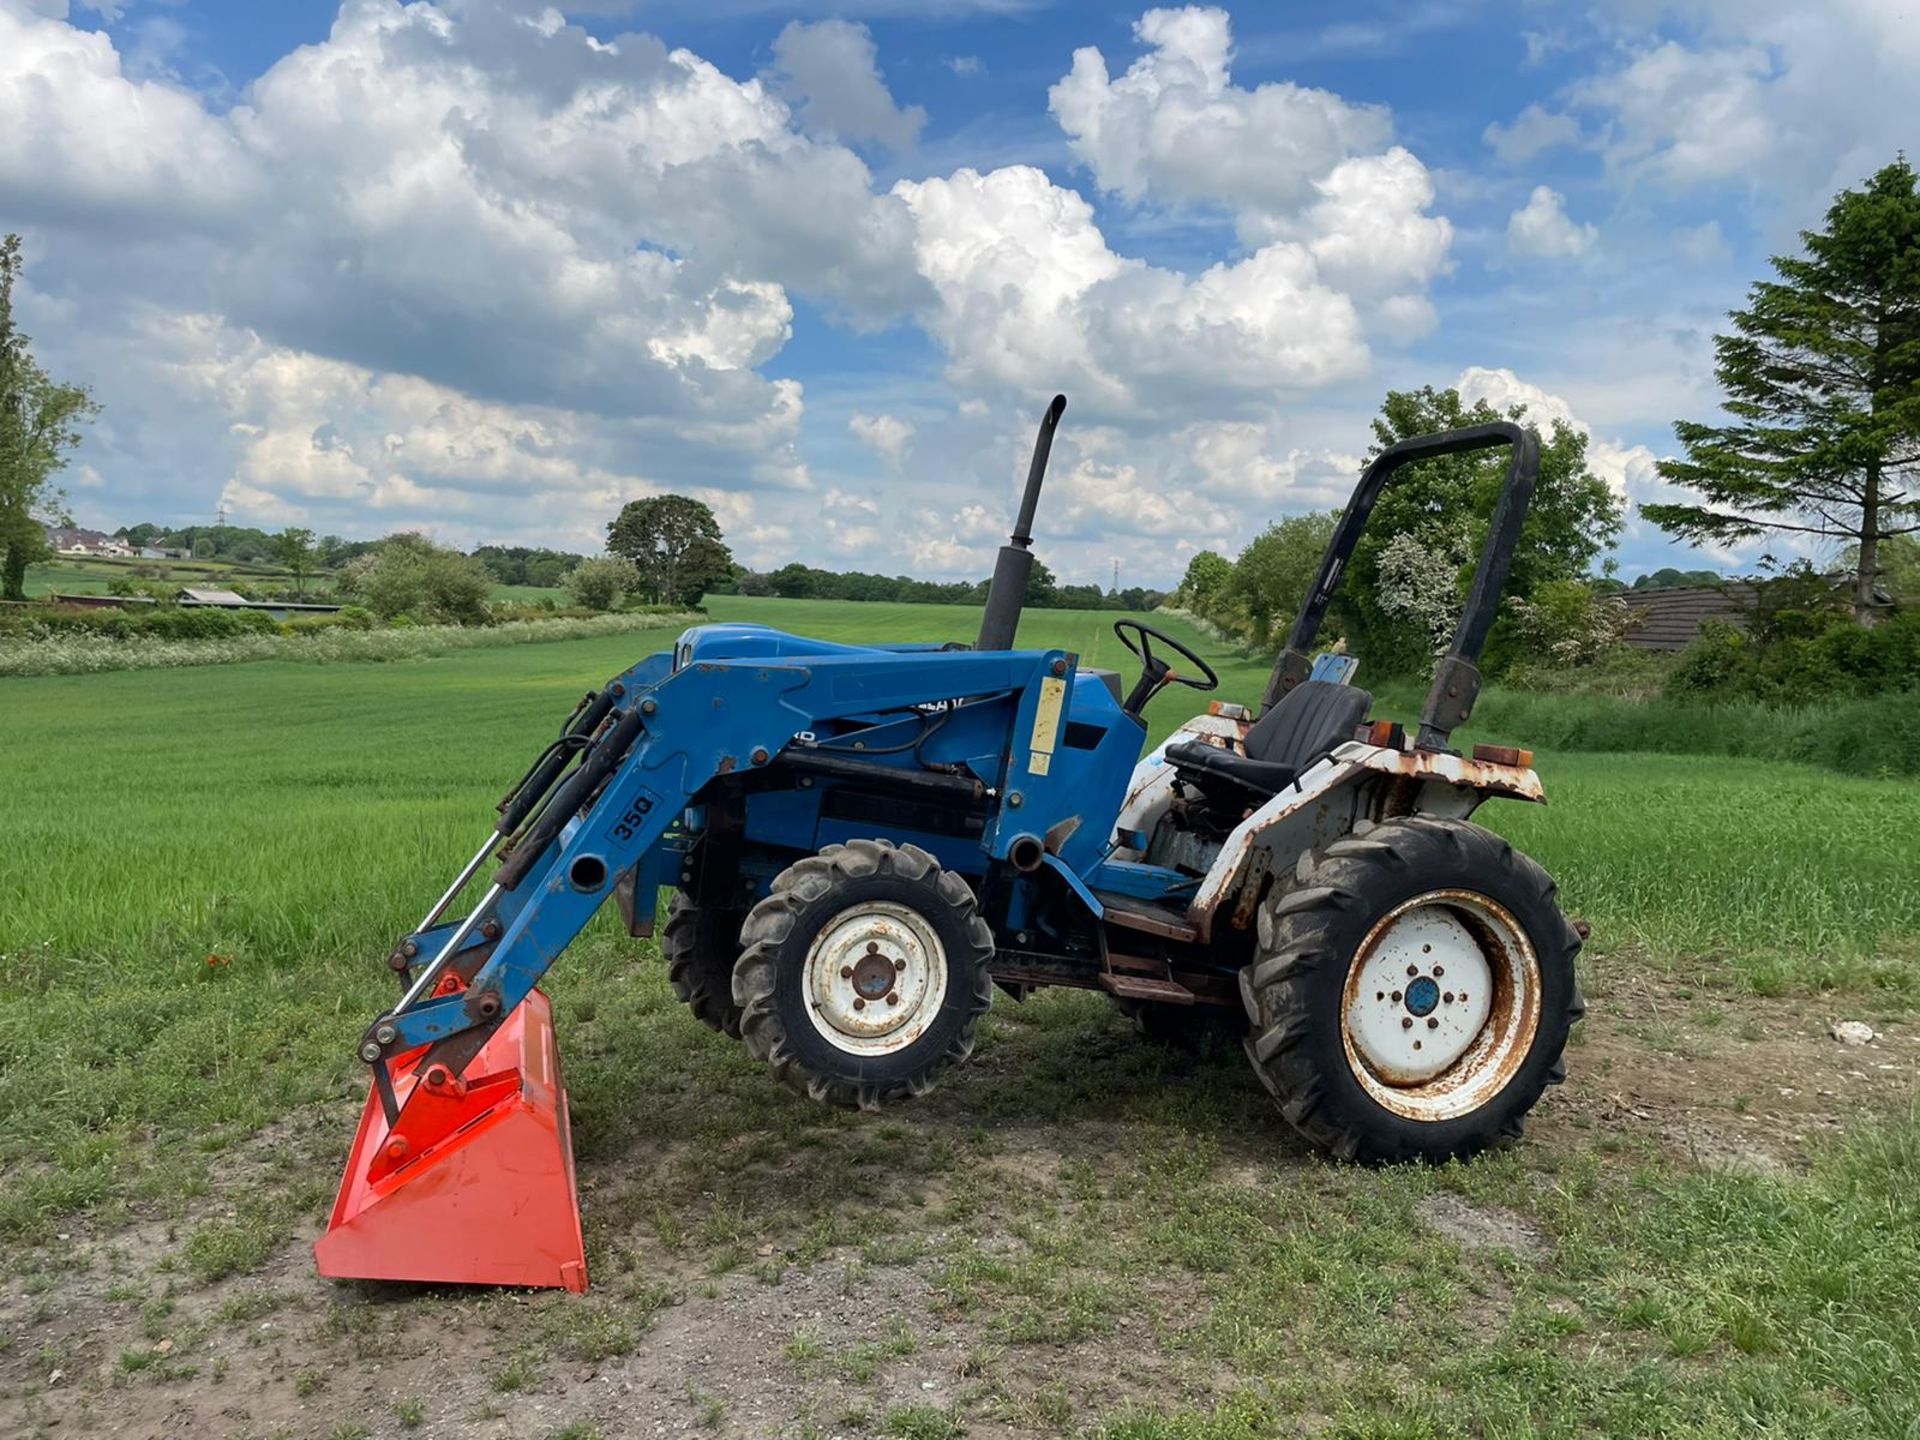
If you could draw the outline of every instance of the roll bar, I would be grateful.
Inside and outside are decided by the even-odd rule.
[[[1057,394],[1044,412],[1037,435],[1019,512],[1008,544],[1000,548],[984,606],[983,619],[974,648],[979,651],[1012,650],[1034,559],[1030,549],[1032,526],[1054,434],[1066,406],[1066,396]]]
[[[1470,718],[1481,680],[1476,664],[1495,617],[1538,476],[1541,444],[1535,431],[1503,420],[1411,438],[1388,447],[1369,463],[1344,511],[1284,649],[1279,652],[1262,700],[1263,713],[1310,674],[1312,646],[1338,583],[1387,481],[1404,465],[1441,456],[1507,445],[1513,451],[1464,609],[1447,652],[1440,659],[1419,721],[1416,744],[1422,750],[1447,751],[1450,734]]]

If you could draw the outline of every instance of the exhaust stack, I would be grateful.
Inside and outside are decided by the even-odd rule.
[[[1013,649],[1034,558],[1030,548],[1032,526],[1054,434],[1066,406],[1066,396],[1056,395],[1045,411],[1037,435],[1020,509],[1008,544],[1000,548],[985,603],[981,627],[974,648],[978,651],[1001,651]]]

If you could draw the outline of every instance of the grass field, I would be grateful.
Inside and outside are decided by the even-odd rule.
[[[1586,976],[1597,1010],[1532,1144],[1445,1172],[1358,1172],[1309,1160],[1287,1141],[1237,1055],[1174,1056],[1137,1043],[1096,996],[1060,995],[994,1012],[977,1062],[927,1104],[878,1121],[826,1113],[787,1094],[672,1003],[651,953],[603,917],[554,972],[599,1289],[587,1302],[334,1291],[313,1283],[297,1246],[323,1212],[365,1083],[348,1045],[390,992],[379,958],[480,840],[496,799],[584,690],[671,637],[653,632],[378,664],[276,664],[0,681],[7,756],[0,905],[0,1431],[64,1433],[123,1414],[220,1413],[217,1379],[230,1373],[284,1410],[289,1434],[407,1433],[417,1394],[353,1367],[359,1357],[439,1354],[448,1317],[483,1338],[489,1367],[428,1416],[448,1434],[492,1409],[525,1434],[621,1432],[576,1371],[694,1365],[676,1346],[759,1346],[745,1375],[667,1375],[658,1415],[727,1433],[1048,1434],[1219,1438],[1288,1433],[1303,1414],[1327,1434],[1903,1434],[1920,1405],[1920,1341],[1909,1299],[1920,1285],[1920,1132],[1911,1111],[1920,926],[1920,786],[1718,757],[1541,753],[1549,807],[1492,806],[1483,814],[1557,874],[1569,910],[1594,924]],[[971,638],[973,609],[717,599],[711,613],[846,640]],[[1106,613],[1032,612],[1020,639],[1128,670]],[[1864,1017],[1906,1047],[1838,1054],[1823,1018]],[[1168,622],[1221,665],[1225,698],[1254,699],[1263,670]],[[1156,735],[1192,707],[1178,691],[1155,702]],[[263,1349],[256,1314],[283,1328]]]
[[[239,565],[219,560],[145,561],[139,559],[62,557],[27,568],[24,587],[29,598],[47,594],[105,594],[114,579],[131,576],[139,569],[163,568],[180,585],[213,585],[235,578],[288,578],[285,572],[266,564]]]

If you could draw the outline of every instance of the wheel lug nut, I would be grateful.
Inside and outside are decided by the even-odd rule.
[[[887,1004],[897,1006],[900,1002],[900,998],[897,992],[890,992],[887,997]]]
[[[1429,1017],[1427,1023],[1428,1029],[1434,1029],[1438,1027],[1439,1022],[1437,1017]]]
[[[1436,978],[1444,976],[1444,967],[1436,963],[1432,968],[1432,973]]]
[[[903,958],[897,958],[894,962],[894,967],[897,972],[903,972],[907,967],[907,961]]]
[[[1418,966],[1410,963],[1407,968],[1407,973],[1409,977],[1416,977],[1418,974]]]
[[[1401,1003],[1403,996],[1401,991],[1393,991],[1391,998],[1393,1003]]]
[[[854,973],[852,968],[844,965],[839,972],[842,979],[851,979]]]
[[[870,941],[867,946],[867,954],[877,954],[879,950],[878,942]]]
[[[1403,1017],[1402,1023],[1403,1029],[1411,1029],[1413,1022],[1411,1017]]]
[[[853,1002],[853,1008],[857,1010],[864,1010],[867,1002],[862,998],[856,997]]]
[[[1453,992],[1445,992],[1443,996],[1444,1003],[1450,1004],[1454,1002],[1455,998]]]

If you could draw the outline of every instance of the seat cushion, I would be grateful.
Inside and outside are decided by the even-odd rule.
[[[1298,772],[1295,767],[1256,760],[1203,742],[1193,741],[1168,746],[1164,756],[1181,772],[1182,777],[1193,781],[1210,793],[1224,793],[1228,790],[1249,792],[1259,796],[1270,796],[1293,781]]]
[[[1298,684],[1253,725],[1245,738],[1244,751],[1250,759],[1302,768],[1353,737],[1355,729],[1365,721],[1373,700],[1371,693],[1346,685],[1310,680]]]
[[[1165,757],[1209,796],[1234,802],[1270,796],[1293,781],[1298,774],[1353,736],[1355,731],[1365,720],[1372,703],[1372,695],[1355,687],[1308,680],[1295,687],[1247,732],[1244,755],[1202,742],[1186,742],[1166,747]]]

